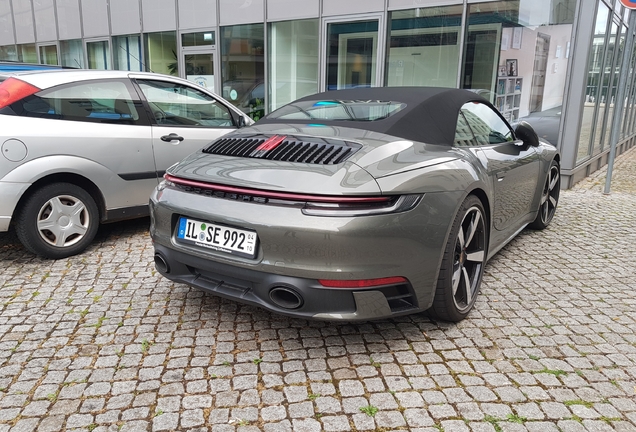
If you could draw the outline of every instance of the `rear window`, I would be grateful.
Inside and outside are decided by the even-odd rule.
[[[354,100],[348,101],[332,100],[314,101],[300,101],[289,104],[271,113],[266,117],[269,119],[292,120],[320,120],[359,121],[374,121],[384,119],[404,109],[407,105],[401,102],[385,101],[370,101]]]
[[[48,89],[27,97],[11,105],[11,108],[16,115],[31,117],[104,123],[127,124],[137,124],[140,118],[138,110],[127,84],[122,81],[89,81]]]

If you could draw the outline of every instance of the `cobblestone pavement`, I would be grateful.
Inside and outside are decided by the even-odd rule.
[[[0,432],[77,430],[90,431],[347,431],[351,430],[476,431],[636,431],[636,216],[636,147],[619,159],[612,195],[602,195],[603,171],[564,193],[552,227],[542,232],[525,231],[488,264],[481,295],[469,318],[458,324],[434,323],[422,314],[391,320],[351,325],[290,319],[214,297],[183,285],[175,285],[154,273],[146,219],[102,227],[95,245],[82,255],[57,261],[43,261],[25,252],[10,233],[0,237]]]

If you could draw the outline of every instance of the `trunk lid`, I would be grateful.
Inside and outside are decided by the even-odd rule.
[[[170,174],[192,180],[266,190],[329,195],[374,195],[381,194],[376,178],[433,165],[458,158],[449,147],[424,144],[366,130],[318,125],[303,125],[265,124],[243,129],[224,136],[170,169]]]

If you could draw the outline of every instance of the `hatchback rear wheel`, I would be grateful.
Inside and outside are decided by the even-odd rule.
[[[17,217],[16,230],[17,235],[22,244],[30,251],[45,258],[56,259],[67,257],[80,253],[91,243],[97,232],[99,221],[99,213],[95,201],[88,192],[78,186],[68,183],[56,183],[42,187],[37,190],[27,199]]]

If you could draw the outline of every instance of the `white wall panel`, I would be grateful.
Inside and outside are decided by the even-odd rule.
[[[252,23],[259,23],[264,21],[264,0],[219,0],[220,4],[220,24],[223,25],[245,24]]]
[[[10,45],[15,43],[14,31],[13,24],[13,19],[11,13],[10,3],[7,1],[2,1],[0,4],[0,46],[5,45]]]
[[[323,0],[323,15],[327,16],[360,13],[384,11],[384,0]]]
[[[34,27],[32,9],[30,0],[12,0],[15,23],[16,41],[18,44],[35,42]]]
[[[111,33],[114,35],[135,34],[141,32],[140,9],[139,0],[110,0],[111,28]]]
[[[107,0],[81,0],[82,10],[82,21],[84,33],[84,37],[109,36],[108,13]]]
[[[268,21],[277,21],[298,19],[307,18],[315,18],[319,16],[319,0],[304,0],[300,1],[296,0],[267,0],[267,17]]]
[[[179,6],[179,25],[180,29],[200,29],[213,27],[217,25],[216,0],[180,0],[178,4]]]
[[[58,32],[60,40],[77,39],[82,37],[79,4],[79,0],[56,0],[58,27]]]
[[[55,12],[53,0],[38,0],[33,2],[35,18],[35,25],[37,41],[39,42],[48,41],[57,41],[57,32],[55,18]]]
[[[176,0],[142,0],[143,26],[143,32],[154,32],[174,30],[176,29]]]

